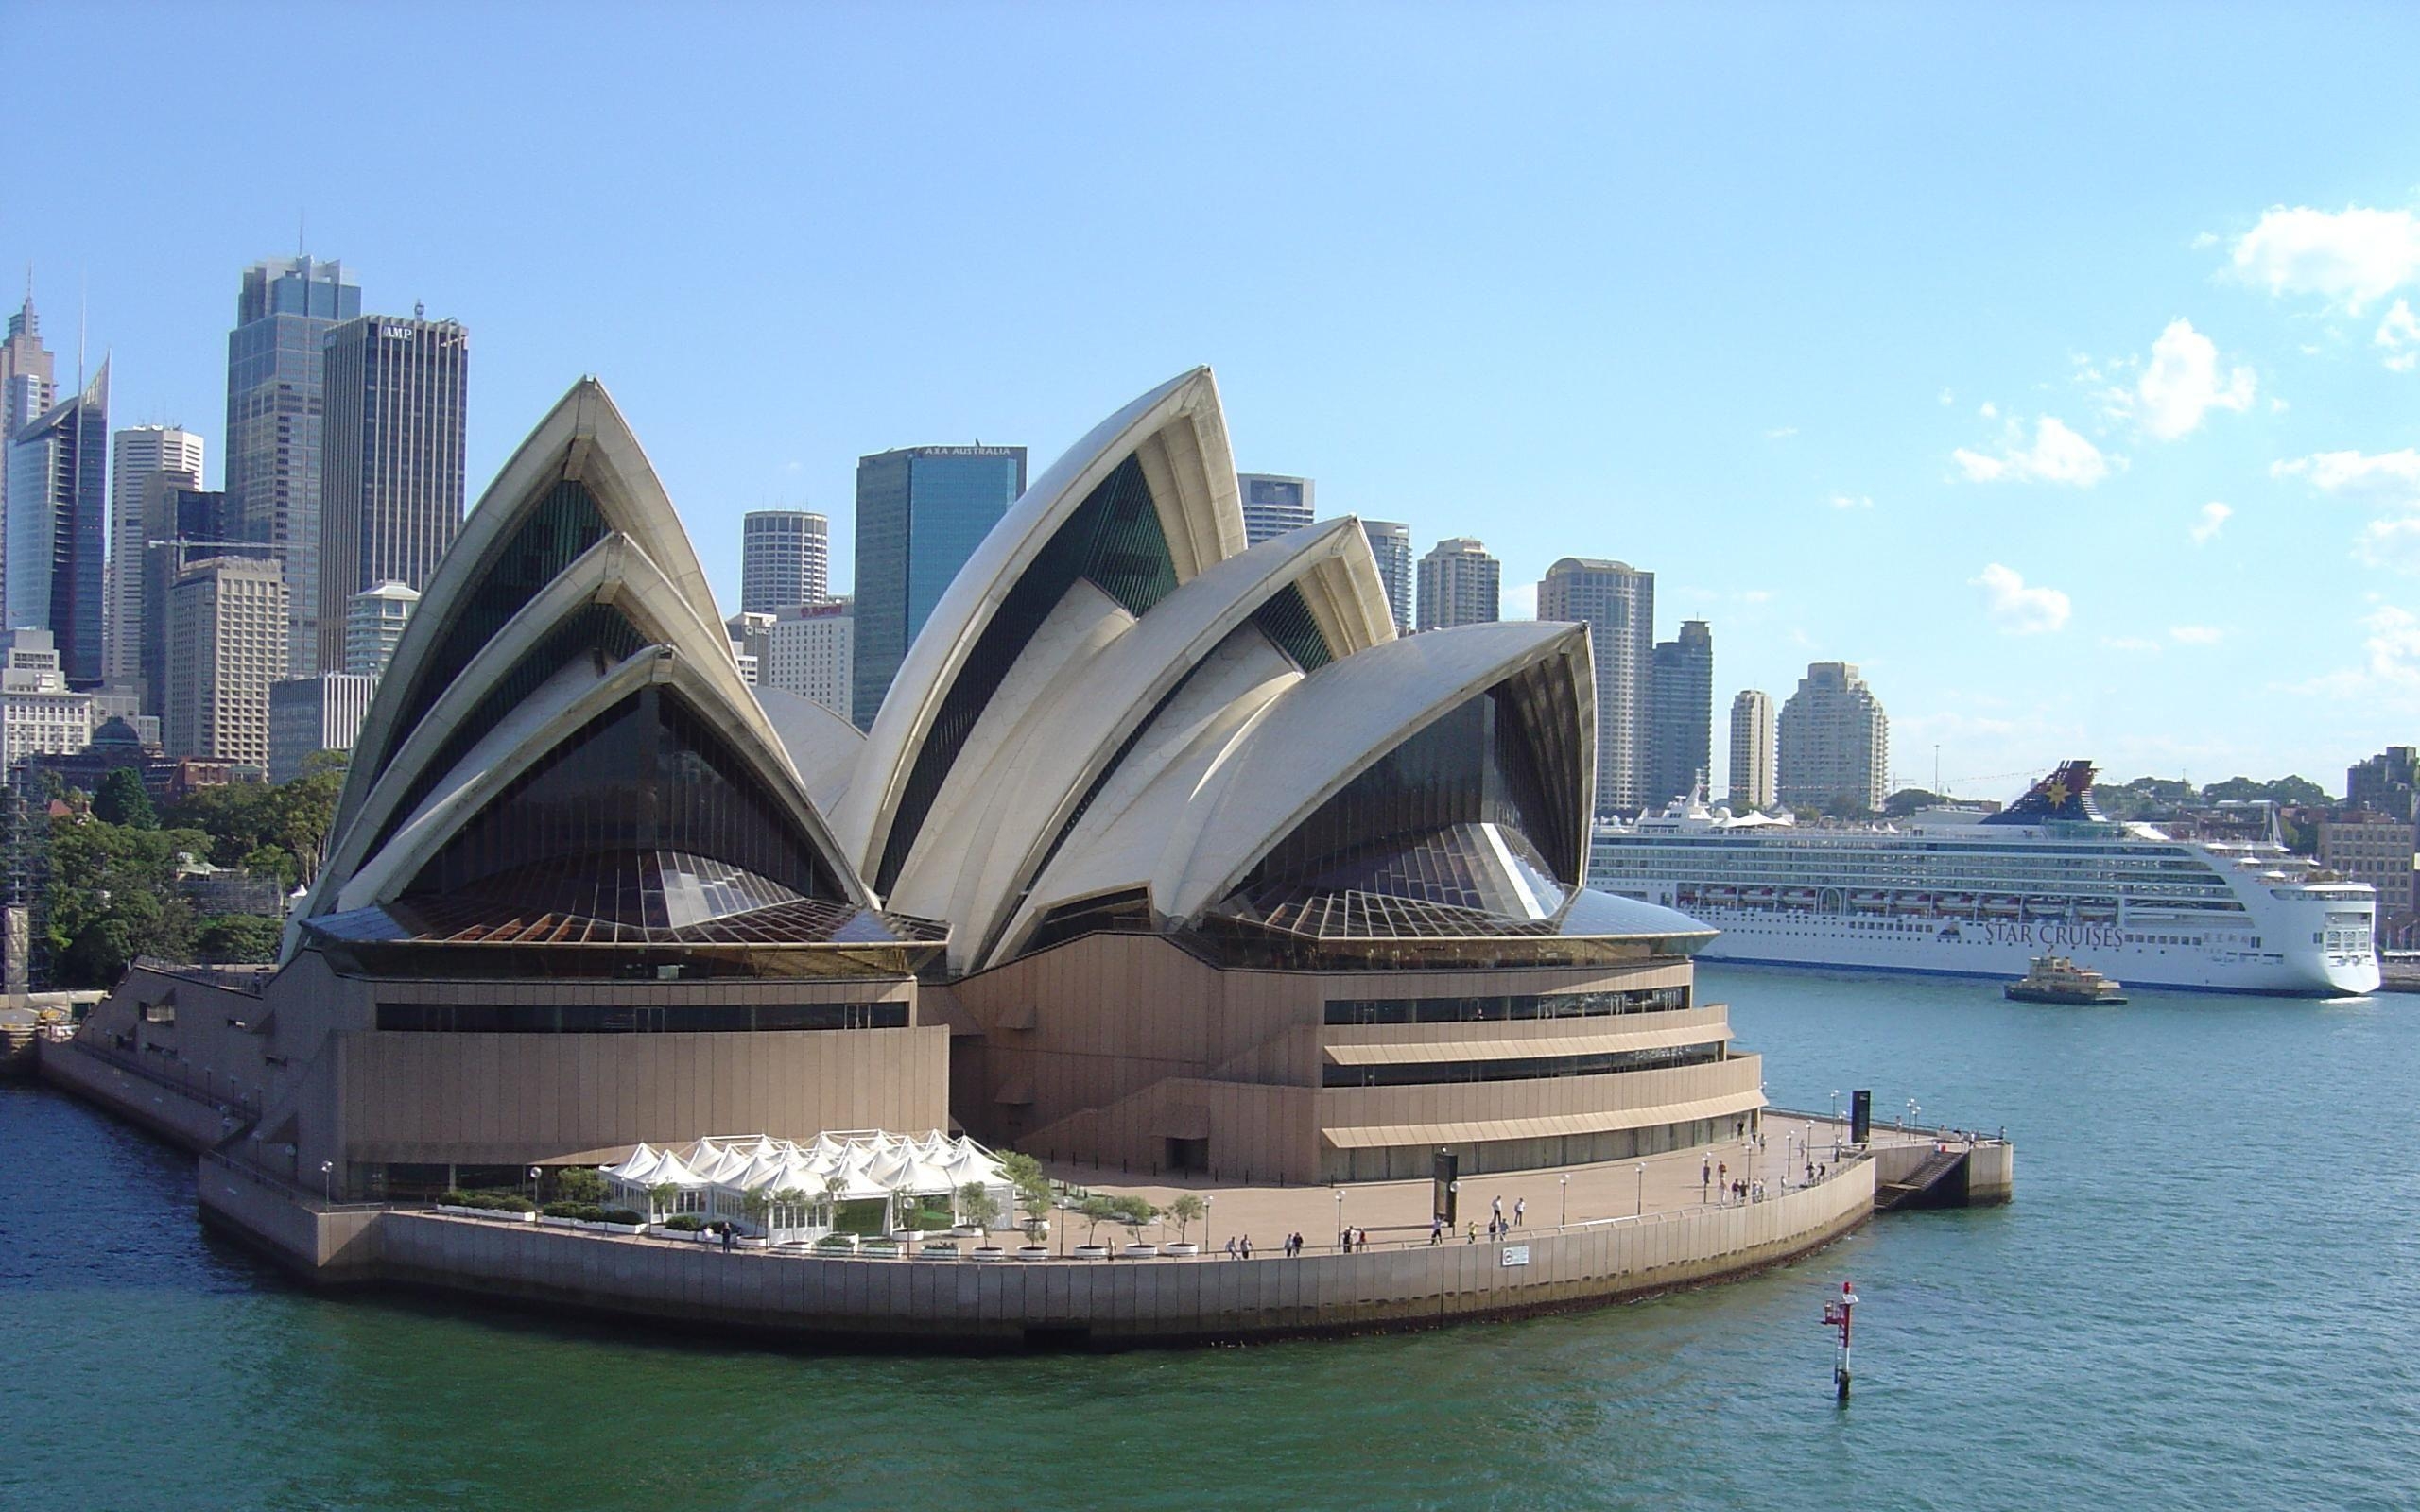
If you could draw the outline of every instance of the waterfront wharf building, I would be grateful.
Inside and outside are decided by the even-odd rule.
[[[137,688],[142,684],[143,669],[147,502],[156,479],[167,480],[162,485],[200,490],[204,466],[204,444],[201,437],[176,426],[144,425],[114,433],[110,490],[109,551],[105,602],[106,679],[116,688]]]
[[[1440,541],[1418,564],[1417,627],[1422,631],[1498,621],[1501,564],[1476,538],[1455,538]]]
[[[1597,804],[1599,815],[1634,811],[1642,806],[1658,807],[1674,795],[1652,792],[1651,723],[1654,655],[1654,576],[1618,561],[1565,558],[1553,564],[1538,585],[1538,616],[1542,621],[1585,624],[1591,628],[1598,715]]]
[[[1703,1146],[1757,1116],[1760,1060],[1733,1047],[1724,1008],[1696,998],[1689,957],[1711,933],[1685,916],[1584,886],[1597,730],[1587,627],[1515,621],[1400,637],[1359,523],[1334,519],[1248,547],[1216,384],[1196,369],[1118,409],[1028,487],[938,596],[868,731],[793,693],[743,684],[700,567],[653,472],[599,385],[578,384],[507,462],[427,588],[360,730],[322,867],[288,925],[277,971],[245,986],[138,969],[81,1033],[96,1057],[173,1056],[182,1075],[219,1090],[228,1156],[355,1197],[518,1183],[527,1164],[609,1163],[723,1130],[805,1142],[825,1131],[943,1129],[1063,1161],[1294,1183],[1428,1176],[1441,1148],[1474,1174]]]
[[[1027,486],[1027,448],[979,445],[903,448],[859,458],[856,481],[855,605],[852,712],[858,728],[870,728],[904,657],[961,567]]]
[[[1811,663],[1793,695],[1785,702],[1778,718],[1777,798],[1784,805],[1823,807],[1844,804],[1878,814],[1887,799],[1889,764],[1888,717],[1878,699],[1859,677],[1856,665],[1838,662]]]
[[[320,477],[316,662],[301,671],[347,669],[350,607],[356,595],[393,581],[417,591],[424,585],[460,529],[464,500],[468,337],[458,321],[372,315],[335,325],[323,336],[323,415]]]
[[[1770,695],[1750,688],[1737,693],[1731,712],[1728,782],[1728,804],[1736,814],[1771,809],[1775,802],[1776,737],[1775,713]]]
[[[1312,479],[1270,474],[1238,474],[1238,485],[1248,546],[1310,524],[1315,517],[1315,485]]]
[[[753,510],[743,516],[741,611],[747,613],[771,614],[804,604],[820,603],[828,599],[828,520],[813,510]]]

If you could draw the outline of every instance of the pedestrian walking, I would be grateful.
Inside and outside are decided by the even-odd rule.
[[[1516,1199],[1514,1207],[1512,1223],[1515,1228],[1524,1225],[1526,1216],[1526,1197]]]
[[[1225,1250],[1227,1258],[1232,1260],[1237,1258],[1237,1237],[1232,1234],[1226,1242]]]
[[[1252,1258],[1252,1246],[1249,1236],[1245,1235],[1241,1242],[1241,1259],[1248,1261]]]
[[[1500,1223],[1503,1216],[1503,1206],[1500,1194],[1493,1198],[1492,1209],[1493,1216]]]
[[[1731,1179],[1727,1177],[1727,1161],[1719,1163],[1718,1168],[1718,1175],[1726,1193],[1731,1189]]]
[[[1468,1221],[1466,1244],[1476,1245],[1478,1231],[1476,1220]]]
[[[1713,1177],[1713,1169],[1710,1158],[1702,1158],[1701,1180],[1702,1188],[1702,1202],[1705,1201],[1710,1194]]]
[[[1443,1222],[1442,1214],[1433,1214],[1430,1234],[1430,1244],[1434,1246],[1441,1244]]]

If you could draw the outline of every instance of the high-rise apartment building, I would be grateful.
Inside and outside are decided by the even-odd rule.
[[[1024,447],[971,445],[907,448],[860,457],[856,487],[855,646],[853,663],[852,719],[869,729],[908,647],[955,576],[1027,484],[1027,452]]]
[[[826,516],[807,510],[763,510],[748,512],[743,518],[741,612],[770,614],[798,605],[823,602],[829,595],[829,530]]]
[[[109,365],[105,360],[88,387],[74,398],[57,403],[16,432],[7,445],[8,502],[5,542],[5,627],[50,629],[68,682],[78,690],[97,687],[103,681]]]
[[[1710,626],[1703,620],[1685,620],[1675,640],[1653,645],[1651,693],[1648,702],[1648,783],[1641,804],[1653,810],[1711,782],[1713,646]]]
[[[769,628],[758,679],[760,686],[792,693],[817,703],[843,718],[850,717],[855,628],[852,600],[845,598],[823,603],[797,606],[779,612]]]
[[[1737,692],[1731,710],[1728,787],[1728,802],[1734,813],[1769,809],[1775,803],[1776,742],[1775,714],[1770,695],[1754,689]]]
[[[468,335],[458,322],[372,315],[332,326],[323,336],[323,405],[316,670],[344,665],[347,608],[355,595],[387,581],[423,589],[459,530],[464,511],[464,453]]]
[[[346,673],[376,679],[384,675],[422,594],[406,584],[396,581],[385,581],[355,594],[348,602],[344,616],[344,648],[341,666]]]
[[[205,465],[203,438],[177,426],[145,425],[117,431],[112,439],[105,622],[105,679],[112,686],[135,687],[142,678],[146,498],[154,478],[164,478],[184,489],[199,490]]]
[[[1670,796],[1652,792],[1649,718],[1652,696],[1654,576],[1614,560],[1565,558],[1553,563],[1538,586],[1538,618],[1543,621],[1589,624],[1595,678],[1598,741],[1596,805],[1599,815],[1662,804]]]
[[[1281,475],[1243,473],[1237,479],[1248,546],[1310,524],[1313,521],[1315,485],[1312,479]]]
[[[333,325],[360,317],[360,290],[345,280],[340,263],[300,256],[264,261],[245,269],[239,291],[237,321],[229,337],[228,399],[223,473],[232,537],[268,545],[284,571],[290,604],[289,662],[298,676],[318,670],[320,599],[319,576],[323,408],[324,335]]]
[[[759,686],[765,658],[769,648],[770,628],[776,617],[771,612],[742,611],[726,619],[725,630],[743,681],[750,686]]]
[[[269,685],[267,776],[271,782],[285,782],[302,774],[308,756],[322,751],[348,752],[355,746],[375,688],[375,678],[332,671],[308,678],[281,679]]]
[[[50,630],[18,629],[0,633],[0,773],[13,774],[18,763],[31,755],[70,753],[83,749],[90,742],[96,721],[94,695],[69,689]]]
[[[1395,522],[1362,520],[1362,529],[1376,562],[1398,634],[1413,629],[1415,565],[1409,525]]]
[[[1441,541],[1418,564],[1417,628],[1427,630],[1468,624],[1495,622],[1500,618],[1500,563],[1474,538],[1457,538]]]
[[[1783,705],[1778,721],[1776,798],[1785,805],[1879,811],[1886,800],[1889,769],[1888,717],[1881,704],[1850,662],[1812,662],[1793,694]]]
[[[190,564],[178,577],[168,594],[169,659],[163,736],[167,755],[218,759],[267,767],[268,760],[268,707],[270,687],[285,676],[289,643],[287,593],[278,561],[215,556]]]
[[[2415,805],[2415,792],[2420,792],[2420,749],[2408,746],[2389,747],[2347,768],[2347,807],[2394,816],[2407,821],[2420,818],[2420,805]]]

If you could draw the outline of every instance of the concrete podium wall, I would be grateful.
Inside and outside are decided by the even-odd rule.
[[[1035,1263],[821,1259],[617,1240],[530,1226],[394,1211],[378,1219],[375,1274],[389,1280],[486,1296],[802,1338],[912,1340],[941,1348],[1013,1348],[1028,1343],[1127,1345],[1211,1341],[1408,1327],[1567,1307],[1701,1281],[1777,1263],[1824,1244],[1860,1224],[1873,1211],[1874,1166],[1860,1161],[1822,1185],[1744,1207],[1696,1211],[1495,1243],[1293,1258]],[[1506,1264],[1507,1252],[1523,1250],[1527,1263]]]

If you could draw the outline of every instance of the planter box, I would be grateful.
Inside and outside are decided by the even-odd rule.
[[[580,1222],[579,1228],[611,1234],[629,1236],[644,1235],[649,1227],[644,1222],[636,1224],[619,1224],[609,1222]]]
[[[1081,1245],[1074,1247],[1071,1252],[1074,1257],[1080,1260],[1105,1260],[1109,1258],[1109,1251],[1106,1246],[1096,1245]]]
[[[978,1238],[983,1236],[984,1230],[972,1225],[961,1225],[953,1227],[948,1232],[952,1238]]]
[[[1201,1252],[1199,1244],[1188,1242],[1167,1245],[1162,1247],[1162,1253],[1173,1257],[1190,1257],[1197,1256]]]
[[[1046,1246],[1036,1245],[1030,1245],[1018,1247],[1015,1257],[1021,1262],[1035,1262],[1046,1261],[1050,1258],[1050,1252]]]
[[[1156,1246],[1137,1243],[1125,1246],[1119,1250],[1122,1257],[1131,1259],[1150,1258],[1157,1258],[1161,1252]]]
[[[1007,1251],[999,1246],[985,1246],[977,1247],[971,1251],[968,1258],[978,1263],[999,1263],[1007,1260]]]
[[[434,1206],[434,1211],[450,1215],[473,1218],[523,1223],[532,1223],[540,1216],[534,1212],[520,1212],[439,1204]]]
[[[917,1251],[917,1258],[924,1260],[955,1260],[959,1258],[959,1248],[956,1244],[942,1241],[924,1243]]]
[[[718,1242],[719,1236],[699,1230],[676,1229],[661,1224],[648,1225],[646,1231],[653,1237],[680,1241],[697,1241],[715,1240]]]

